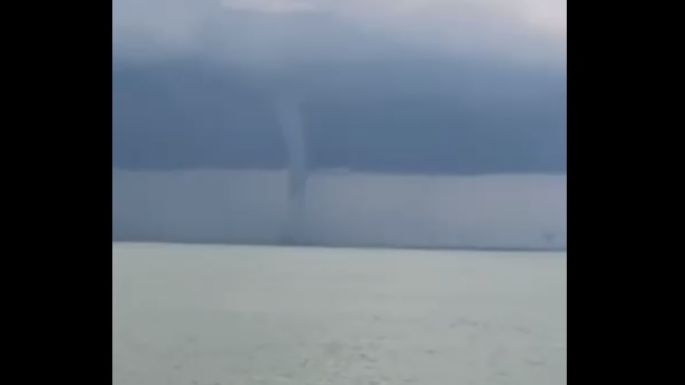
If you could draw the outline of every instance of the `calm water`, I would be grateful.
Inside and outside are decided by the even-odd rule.
[[[566,253],[487,252],[301,248],[117,243],[113,244],[114,291],[113,304],[114,384],[160,385],[321,384],[488,384],[554,385],[566,383]]]

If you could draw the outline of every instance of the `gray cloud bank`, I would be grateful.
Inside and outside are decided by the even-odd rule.
[[[113,7],[114,47],[116,56],[139,60],[155,60],[178,56],[190,56],[228,63],[237,63],[259,69],[284,67],[322,60],[342,61],[359,60],[396,54],[400,51],[418,53],[425,55],[438,54],[460,59],[469,56],[494,56],[501,62],[534,65],[560,65],[565,60],[566,0],[114,0]]]
[[[566,90],[564,20],[558,0],[408,1],[336,1],[252,0],[248,1],[118,0],[114,2],[114,166],[129,169],[230,168],[282,168],[287,166],[287,153],[275,107],[284,94],[300,100],[310,168],[344,167],[371,171],[449,173],[566,172]]]

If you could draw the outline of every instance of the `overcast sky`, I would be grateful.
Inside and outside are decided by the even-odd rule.
[[[287,164],[287,141],[283,140],[282,124],[274,106],[284,97],[297,99],[309,168],[342,167],[399,172],[473,173],[540,172],[565,172],[566,149],[565,1],[544,0],[114,0],[114,165],[131,169],[218,168],[282,168]]]
[[[367,242],[408,239],[418,227],[434,230],[414,233],[416,242],[474,243],[480,245],[565,245],[566,99],[566,1],[555,0],[114,0],[113,163],[119,169],[147,172],[128,179],[115,178],[115,226],[121,239],[153,237],[200,240],[212,239],[268,239],[268,223],[280,234],[279,214],[283,209],[273,199],[289,199],[291,208],[308,189],[306,213],[321,233],[305,235],[354,244],[378,226],[391,233],[373,235]],[[343,168],[357,172],[334,181],[350,191],[367,191],[362,198],[320,192],[318,171]],[[269,179],[274,197],[265,194],[255,180],[266,174],[255,170],[290,170],[289,180]],[[199,172],[218,169],[202,182],[186,183],[184,171]],[[153,206],[171,191],[185,191],[168,206]],[[398,193],[409,201],[386,210],[382,203]],[[420,175],[449,175],[445,182],[427,185]],[[358,176],[368,172],[399,175],[398,180]],[[493,175],[492,183],[460,178],[466,175]],[[178,172],[161,185],[158,170]],[[347,239],[342,236],[353,229],[368,229]],[[254,232],[241,235],[250,221],[256,222]],[[230,198],[239,190],[245,193],[246,202]],[[314,210],[315,203],[333,196],[337,198]],[[350,205],[343,211],[328,212],[344,202]],[[554,174],[553,189],[543,174]],[[448,226],[438,212],[450,213]],[[305,186],[305,174],[311,174],[309,186]],[[497,179],[508,173],[513,179]],[[227,171],[252,170],[246,174]]]
[[[207,59],[251,62],[262,61],[264,65],[288,64],[314,59],[323,54],[331,53],[331,48],[349,48],[349,42],[359,47],[349,52],[340,52],[339,59],[346,60],[374,55],[373,50],[365,50],[366,46],[381,42],[411,50],[437,53],[461,58],[465,55],[494,55],[499,60],[559,66],[564,60],[566,29],[566,0],[114,0],[114,37],[117,55],[157,57],[165,55],[200,55]],[[367,40],[357,40],[364,35]]]

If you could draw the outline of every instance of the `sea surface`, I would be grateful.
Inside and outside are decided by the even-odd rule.
[[[244,385],[289,384],[297,385],[400,384],[446,385],[558,385],[566,383],[566,254],[562,252],[511,252],[317,248],[126,243],[113,243],[113,379],[115,385]]]

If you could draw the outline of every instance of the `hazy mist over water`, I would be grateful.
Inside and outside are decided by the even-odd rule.
[[[566,247],[566,181],[564,176],[546,175],[429,176],[415,175],[395,175],[330,172],[309,175],[301,225],[302,243],[309,244],[348,246],[452,247],[557,249]],[[119,240],[262,243],[271,244],[285,242],[289,222],[288,175],[286,171],[232,170],[149,172],[114,171],[114,237]]]

